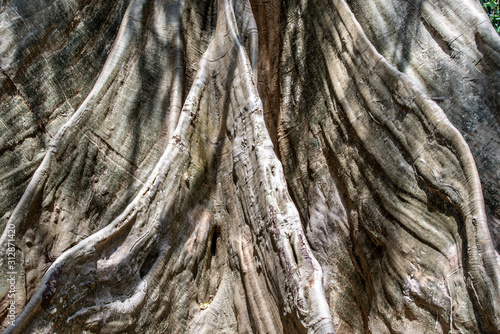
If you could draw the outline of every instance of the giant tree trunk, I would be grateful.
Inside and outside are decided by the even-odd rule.
[[[0,140],[0,228],[5,230],[0,241],[0,316],[6,333],[488,333],[500,332],[500,70],[500,40],[476,0],[288,0],[176,0],[58,1],[10,0],[0,2],[0,121],[2,129]]]

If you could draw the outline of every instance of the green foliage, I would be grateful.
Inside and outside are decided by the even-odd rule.
[[[496,31],[500,34],[500,0],[481,0],[482,5],[484,9],[488,15]]]

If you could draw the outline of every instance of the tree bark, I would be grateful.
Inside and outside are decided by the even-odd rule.
[[[230,0],[8,1],[0,1],[0,119],[3,130],[0,139],[0,229],[0,319],[5,333],[500,333],[500,116],[500,39],[477,1],[409,0],[289,0]]]

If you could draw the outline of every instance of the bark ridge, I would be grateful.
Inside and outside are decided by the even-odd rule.
[[[336,0],[246,1],[140,0],[86,3],[75,0],[46,2],[1,1],[0,28],[6,37],[0,45],[0,82],[2,93],[1,120],[7,131],[2,135],[0,185],[7,195],[0,203],[4,232],[0,240],[0,277],[14,277],[0,282],[0,312],[4,333],[252,333],[494,333],[500,331],[500,280],[498,187],[500,176],[488,168],[500,159],[497,77],[500,73],[500,40],[475,1],[454,1],[447,7],[439,0],[373,2]],[[472,28],[455,34],[450,27],[458,27],[465,19]],[[15,326],[8,325],[11,301],[15,307]],[[489,122],[477,118],[468,123],[460,114],[479,115]],[[441,77],[429,70],[440,67]]]

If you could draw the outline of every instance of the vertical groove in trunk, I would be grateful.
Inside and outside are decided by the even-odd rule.
[[[496,332],[500,330],[500,288],[497,189],[499,177],[487,167],[498,160],[498,107],[499,39],[483,21],[485,16],[473,1],[451,2],[445,11],[442,0],[375,2],[332,0],[250,1],[131,0],[108,5],[96,0],[87,6],[75,0],[48,4],[16,2],[0,4],[0,27],[6,37],[0,48],[3,126],[12,130],[2,135],[0,160],[19,169],[0,168],[0,186],[12,199],[0,201],[0,214],[6,227],[0,241],[1,273],[0,289],[0,319],[5,333],[209,333],[354,333]],[[82,46],[81,38],[110,51],[106,60]],[[52,83],[48,89],[37,79],[30,85],[30,73],[40,73]],[[37,11],[56,18],[60,30],[41,18]],[[95,40],[103,30],[110,47]],[[485,117],[467,123],[461,114]],[[102,23],[103,11],[119,8]],[[464,21],[473,29],[456,31]],[[15,181],[24,184],[22,198]],[[38,28],[28,20],[46,22]]]

